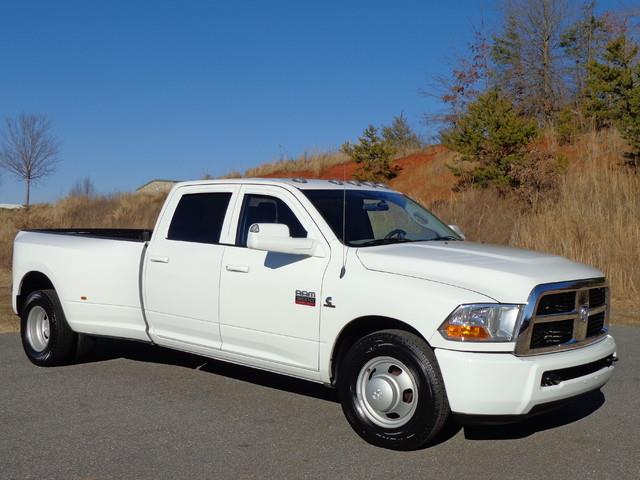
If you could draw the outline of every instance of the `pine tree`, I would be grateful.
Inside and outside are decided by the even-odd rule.
[[[450,167],[454,173],[461,178],[460,186],[470,184],[484,187],[493,184],[503,187],[511,187],[516,186],[511,174],[511,167],[513,163],[521,160],[527,151],[527,147],[537,134],[536,120],[521,115],[514,107],[512,103],[496,90],[491,90],[469,105],[466,113],[458,119],[453,128],[441,134],[441,142],[450,149],[460,154],[459,160]]]
[[[390,161],[391,157],[394,153],[394,148],[385,141],[378,135],[378,131],[373,125],[369,125],[359,138],[358,144],[353,145],[346,142],[342,147],[342,151],[351,157],[360,167],[355,175],[356,179],[361,180],[379,182],[384,182],[396,176],[395,172],[391,168]]]
[[[640,160],[640,63],[637,58],[640,50],[639,46],[630,41],[625,35],[621,35],[607,45],[606,51],[602,62],[592,61],[589,65],[589,76],[585,104],[585,110],[592,117],[597,128],[616,126],[630,145],[630,149],[627,153],[628,163],[637,167]]]
[[[405,155],[412,151],[422,147],[422,143],[418,136],[411,128],[403,114],[402,113],[394,118],[391,125],[382,127],[382,137],[397,153]]]

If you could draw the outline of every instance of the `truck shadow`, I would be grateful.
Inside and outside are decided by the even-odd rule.
[[[87,348],[88,351],[80,356],[78,363],[87,363],[107,361],[122,358],[137,361],[173,365],[231,378],[261,386],[307,396],[331,402],[338,402],[337,394],[335,390],[320,384],[300,379],[212,359],[202,356],[134,341],[112,339],[108,338],[93,338],[91,346]]]
[[[525,438],[542,431],[557,428],[580,420],[587,417],[599,409],[605,402],[605,397],[601,391],[597,390],[581,396],[575,401],[568,403],[561,408],[532,417],[520,422],[500,425],[470,426],[464,426],[464,437],[469,440],[505,440]]]
[[[222,376],[257,385],[330,402],[339,403],[337,392],[333,389],[317,383],[207,358],[202,356],[132,341],[103,338],[91,339],[90,349],[79,358],[79,363],[101,362],[123,358],[141,362],[148,362],[182,367]],[[466,440],[501,440],[522,439],[542,431],[552,429],[578,421],[590,415],[600,408],[605,402],[604,394],[598,390],[582,396],[578,401],[566,404],[562,408],[533,417],[520,422],[501,425],[460,425],[450,419],[441,433],[426,448],[432,447],[445,442],[455,436],[462,430]]]

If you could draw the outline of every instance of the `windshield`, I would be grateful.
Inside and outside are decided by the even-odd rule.
[[[426,209],[402,194],[391,192],[371,190],[310,190],[302,190],[324,218],[338,238],[348,246],[361,247],[393,243],[440,240],[463,240],[458,235]],[[344,233],[343,239],[343,212],[345,212]],[[343,207],[343,197],[347,198]]]

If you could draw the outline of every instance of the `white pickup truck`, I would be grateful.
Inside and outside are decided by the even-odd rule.
[[[14,243],[12,308],[20,316],[23,347],[31,362],[44,367],[72,362],[81,335],[111,336],[142,341],[335,386],[348,422],[361,437],[375,445],[402,450],[419,448],[432,440],[451,413],[466,421],[509,421],[542,411],[563,401],[602,387],[612,375],[617,346],[609,333],[609,288],[601,271],[556,256],[466,241],[458,228],[447,226],[413,200],[380,184],[316,180],[238,179],[179,183],[170,192],[153,230],[36,230],[19,232]]]

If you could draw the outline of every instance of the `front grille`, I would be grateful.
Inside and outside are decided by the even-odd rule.
[[[589,290],[589,308],[595,308],[604,305],[606,302],[606,288],[594,288]]]
[[[546,315],[564,313],[573,311],[575,308],[576,291],[570,291],[547,295],[541,298],[536,311],[536,315]]]
[[[553,346],[568,342],[573,338],[573,320],[566,320],[562,321],[539,323],[534,325],[531,339],[530,348],[533,349]]]
[[[603,331],[605,319],[605,311],[600,313],[596,314],[589,317],[586,337],[588,338],[593,337],[599,334]]]
[[[594,342],[606,334],[608,325],[608,308],[609,294],[605,279],[593,279],[540,285],[533,290],[525,312],[520,332],[516,345],[516,355],[530,355],[572,349]]]

